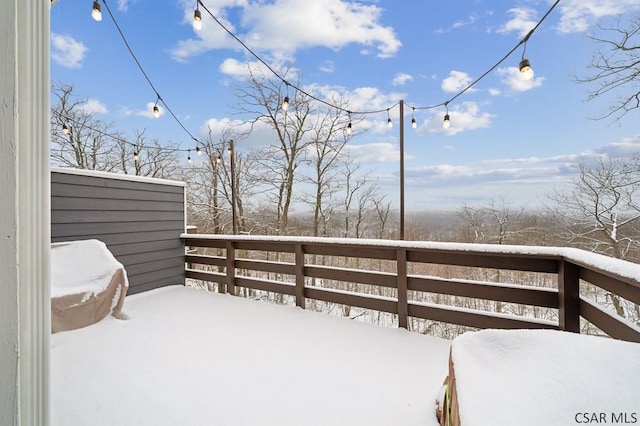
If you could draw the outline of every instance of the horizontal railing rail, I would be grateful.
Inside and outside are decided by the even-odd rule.
[[[588,283],[610,297],[622,298],[636,305],[640,304],[640,265],[576,249],[565,248],[371,240],[287,237],[184,234],[182,238],[189,251],[185,258],[187,265],[186,278],[221,284],[233,295],[238,287],[294,296],[296,305],[305,308],[308,299],[389,313],[397,316],[398,326],[406,328],[411,318],[441,322],[476,328],[542,328],[581,332],[581,317],[609,336],[619,339],[640,342],[640,327],[581,294],[581,284]],[[501,307],[503,303],[552,310],[554,319],[456,306],[417,299],[415,294],[441,295],[494,302]],[[494,271],[493,275],[521,273],[524,278],[522,283],[515,283],[464,278],[452,278],[423,272],[429,268],[458,268],[467,272]],[[528,273],[553,277],[554,286],[550,288],[527,284]],[[344,282],[348,289],[324,287],[325,282]],[[350,259],[338,266],[326,259]],[[218,249],[211,255],[208,249]],[[258,258],[250,253],[262,253]],[[392,294],[382,294],[381,288]],[[379,268],[370,267],[377,262]]]

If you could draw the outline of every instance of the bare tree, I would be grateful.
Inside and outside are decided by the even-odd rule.
[[[636,155],[629,160],[601,160],[595,167],[579,164],[579,174],[568,191],[551,193],[550,198],[556,205],[552,208],[562,224],[559,234],[566,244],[579,247],[618,258],[638,261],[638,250],[640,246],[640,175],[640,157]],[[611,293],[606,293],[619,316],[625,316],[625,303],[617,296]],[[640,322],[640,307],[629,303],[628,307]]]
[[[564,224],[560,234],[563,240],[568,244],[622,259],[628,259],[631,249],[640,247],[640,233],[635,225],[639,223],[640,215],[640,158],[636,155],[630,160],[601,160],[594,168],[579,163],[579,174],[569,190],[553,192],[549,198],[556,204],[553,208]]]
[[[114,171],[118,164],[118,158],[114,154],[112,148],[113,141],[108,137],[111,125],[96,118],[94,113],[83,108],[86,103],[87,99],[78,99],[73,93],[73,86],[69,85],[52,85],[52,99],[56,102],[52,108],[51,121],[51,161],[53,165],[86,169],[108,171]]]
[[[284,83],[249,69],[249,76],[245,85],[236,87],[236,95],[239,101],[238,113],[253,117],[251,122],[254,127],[258,123],[262,123],[272,129],[274,137],[262,151],[259,160],[263,168],[263,181],[273,186],[275,193],[273,201],[277,208],[277,228],[282,235],[287,232],[290,208],[293,201],[293,190],[298,168],[305,160],[306,148],[312,141],[306,136],[311,127],[309,119],[311,112],[310,99],[302,93],[295,91],[290,100],[288,110],[284,110],[282,106],[287,88]]]
[[[355,233],[354,238],[360,238],[360,225],[364,219],[363,216],[367,206],[369,197],[361,194],[363,190],[366,186],[368,181],[368,175],[358,176],[357,172],[360,166],[350,161],[346,161],[342,174],[345,185],[345,197],[343,202],[344,214],[344,222],[343,237],[351,237],[352,212],[351,212],[353,203],[357,200],[359,202],[358,211],[356,222]]]
[[[137,176],[144,176],[158,178],[171,178],[178,162],[177,154],[179,149],[178,145],[174,143],[167,143],[161,144],[159,140],[155,138],[149,141],[144,134],[145,130],[140,131],[135,130],[135,137],[134,142],[129,142],[123,138],[115,139],[114,143],[117,147],[119,155],[119,167],[116,169],[126,174],[133,174]]]
[[[377,238],[381,239],[385,239],[386,230],[386,226],[389,219],[391,208],[391,201],[385,201],[385,196],[380,197],[372,200],[379,223],[379,230]]]
[[[163,143],[156,139],[150,141],[144,136],[145,131],[136,131],[134,142],[130,142],[124,136],[112,129],[113,126],[96,118],[96,114],[84,108],[87,99],[78,99],[73,92],[73,86],[59,84],[52,87],[52,97],[56,102],[52,109],[51,120],[51,162],[55,165],[85,169],[97,170],[161,178],[167,178],[171,176],[177,162],[176,155],[178,148],[177,144]]]
[[[476,208],[465,205],[458,211],[458,215],[462,219],[465,232],[466,241],[477,243],[484,242],[498,244],[503,244],[515,234],[523,231],[522,229],[516,226],[520,221],[524,211],[524,207],[517,209],[510,207],[503,198],[499,203],[493,200],[486,205]]]
[[[602,47],[594,54],[589,69],[593,72],[589,75],[576,78],[578,82],[597,86],[587,94],[590,100],[610,94],[617,97],[610,106],[609,111],[598,117],[600,119],[612,117],[617,121],[630,111],[640,108],[640,52],[640,15],[636,15],[623,25],[619,18],[615,27],[600,27],[601,31],[606,34],[599,36],[591,36],[590,38]]]
[[[314,111],[310,117],[311,125],[309,133],[312,142],[308,145],[309,157],[313,170],[304,180],[313,186],[313,193],[303,199],[313,206],[313,236],[328,235],[327,227],[333,210],[336,206],[334,195],[344,187],[339,171],[344,164],[342,160],[345,155],[342,150],[350,138],[344,130],[348,120],[340,111],[334,109],[326,111]],[[335,105],[345,102],[335,98],[332,102]]]

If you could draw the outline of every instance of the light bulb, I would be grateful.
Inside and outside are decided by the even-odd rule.
[[[222,159],[220,155],[216,158],[216,164],[220,164],[222,163]]]
[[[415,129],[417,128],[417,122],[414,117],[413,119],[412,117],[411,124],[412,128]]]
[[[99,2],[95,0],[93,2],[92,10],[92,14],[91,15],[94,20],[99,22],[102,20],[102,16],[101,9]]]
[[[352,124],[350,121],[347,126],[347,129],[346,130],[348,134],[351,134],[352,130]]]
[[[387,125],[390,129],[391,128],[393,127],[393,123],[391,119],[389,117],[387,121]]]
[[[188,163],[191,164],[192,162],[192,158],[191,160],[190,153],[187,158]]]
[[[287,96],[286,95],[282,104],[282,110],[286,112],[288,110],[289,106],[289,97]]]
[[[65,124],[63,124],[62,129],[63,134],[67,135],[71,132],[70,131],[69,127]]]
[[[197,155],[201,156],[202,154],[202,152],[200,148],[198,147],[196,147],[196,151]]]
[[[134,157],[134,161],[137,162],[139,161],[139,156],[138,152],[134,152],[133,157]]]
[[[530,80],[533,78],[534,74],[529,60],[524,58],[520,61],[519,65],[519,69],[523,78],[526,80]]]
[[[450,126],[450,117],[448,113],[446,114],[445,114],[443,122],[443,128],[448,129]]]
[[[202,20],[201,13],[197,7],[194,11],[193,28],[196,30],[201,30],[202,28]]]
[[[161,115],[160,114],[159,108],[156,103],[153,107],[153,115],[156,119],[157,118]]]

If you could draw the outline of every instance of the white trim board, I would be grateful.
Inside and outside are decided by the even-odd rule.
[[[186,187],[186,182],[172,180],[125,174],[114,173],[94,170],[57,167],[51,167],[51,172],[70,174],[95,177],[128,181],[160,184],[164,185]]]

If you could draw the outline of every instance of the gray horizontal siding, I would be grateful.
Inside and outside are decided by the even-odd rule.
[[[128,295],[168,285],[184,284],[184,247],[180,237],[184,230],[184,187],[156,182],[126,180],[109,177],[103,174],[99,176],[76,174],[52,171],[51,178],[51,226],[52,242],[97,239],[103,241],[114,255],[126,268],[130,286]]]

